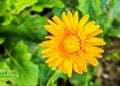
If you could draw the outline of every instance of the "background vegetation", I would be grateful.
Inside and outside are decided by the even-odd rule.
[[[0,86],[120,86],[120,51],[120,0],[0,0]],[[50,19],[54,15],[61,17],[62,12],[67,10],[71,10],[73,12],[77,10],[79,13],[79,18],[86,14],[90,14],[90,20],[95,20],[101,27],[104,31],[100,36],[106,41],[105,52],[101,61],[100,59],[100,63],[96,68],[90,67],[88,73],[87,73],[80,75],[73,72],[72,78],[68,78],[65,74],[61,73],[60,76],[50,69],[47,64],[44,63],[44,59],[41,58],[41,53],[42,47],[39,47],[39,43],[45,40],[44,37],[48,34],[46,30],[44,29],[44,25],[47,24],[47,20]]]

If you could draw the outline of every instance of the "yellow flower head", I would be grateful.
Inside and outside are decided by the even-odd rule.
[[[49,66],[53,68],[51,69],[55,69],[57,68],[58,70],[68,74],[68,75],[70,78],[72,74],[72,70],[73,70],[78,73],[81,74],[84,72],[87,72],[87,68],[86,64],[88,63],[92,65],[92,66],[96,66],[98,63],[97,59],[95,58],[102,58],[101,53],[105,52],[104,51],[104,50],[95,46],[105,45],[105,43],[103,40],[103,39],[95,37],[97,35],[102,32],[104,32],[100,29],[100,26],[95,24],[95,21],[91,21],[87,23],[86,23],[89,17],[89,15],[86,15],[81,18],[79,22],[78,17],[78,12],[76,11],[73,16],[72,14],[69,10],[66,15],[64,11],[62,15],[62,20],[61,20],[56,16],[55,16],[51,19],[54,21],[48,20],[48,22],[49,24],[45,26],[45,28],[48,32],[52,34],[53,35],[47,36],[45,37],[49,39],[49,40],[43,42],[39,45],[47,48],[42,52],[43,54],[42,58],[48,58],[45,63],[49,63]]]

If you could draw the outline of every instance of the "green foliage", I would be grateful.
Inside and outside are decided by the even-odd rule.
[[[30,61],[31,57],[31,55],[27,50],[27,46],[25,45],[24,44],[21,40],[20,42],[18,42],[16,46],[14,48],[12,52],[14,53],[12,53],[13,55],[11,57],[11,61],[10,63],[12,68],[14,68],[14,69],[18,74],[19,76],[16,78],[10,81],[13,82],[11,83],[18,84],[19,86],[30,85],[35,85],[37,84],[38,72],[38,66],[34,64],[34,63]]]
[[[54,6],[57,7],[61,8],[65,6],[64,5],[61,1],[62,0],[38,0],[38,2],[34,5],[33,5],[31,10],[39,12],[43,11],[44,8],[53,8]]]
[[[120,26],[115,27],[114,25],[113,27],[111,27],[109,31],[108,36],[112,37],[116,37],[120,38]]]
[[[0,46],[3,42],[4,43],[5,38],[3,37],[1,38],[0,39]]]
[[[4,81],[11,80],[17,77],[17,74],[11,70],[7,64],[4,63],[6,62],[1,62],[0,65],[0,81]]]
[[[86,14],[90,14],[90,20],[95,20],[97,24],[99,24],[103,30],[104,32],[99,36],[103,37],[109,47],[112,44],[111,37],[116,38],[120,38],[120,4],[120,0],[0,0],[0,86],[57,86],[58,78],[62,78],[64,83],[70,83],[74,86],[101,86],[100,81],[101,80],[92,81],[97,74],[97,69],[90,69],[89,72],[82,75],[79,75],[75,73],[74,72],[72,76],[68,81],[68,78],[65,74],[57,72],[57,70],[55,71],[51,70],[48,66],[44,61],[45,59],[41,58],[42,55],[41,52],[44,48],[39,46],[39,43],[45,40],[44,37],[49,34],[45,29],[44,27],[47,23],[48,19],[51,19],[51,16],[56,15],[60,17],[61,19],[61,15],[63,11],[71,10],[73,12],[78,11],[79,13],[79,18]],[[118,48],[118,50],[110,55],[108,55],[105,57],[118,59],[120,62],[120,51]]]

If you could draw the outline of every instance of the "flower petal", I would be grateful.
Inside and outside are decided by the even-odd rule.
[[[98,62],[96,58],[94,57],[85,57],[85,60],[90,64],[93,66],[99,65],[98,64]]]
[[[42,58],[46,58],[57,55],[58,54],[60,54],[56,51],[52,52],[54,51],[52,51],[45,53],[42,57]]]
[[[68,60],[67,59],[64,63],[64,67],[63,65],[64,69],[65,71],[66,69],[66,72],[70,78],[72,74],[72,65],[70,61]]]
[[[51,27],[52,26],[54,28],[51,28],[57,31],[56,33],[61,34],[62,31],[63,33],[63,28],[60,28],[57,24],[50,20],[48,20],[48,21]]]
[[[78,36],[81,38],[79,39],[83,39],[83,40],[87,37],[86,32],[89,28],[89,27],[93,27],[95,23],[96,22],[92,21],[88,23],[84,26],[86,27],[84,27],[78,31]]]
[[[82,74],[83,73],[81,68],[78,64],[74,63],[73,66],[73,70],[79,74]]]
[[[53,70],[60,65],[60,63],[64,60],[62,59],[64,58],[60,57],[56,59],[50,63],[50,66],[52,67],[52,71]]]
[[[58,36],[60,34],[50,25],[46,25],[45,28],[47,31],[53,35]]]
[[[52,56],[48,58],[45,62],[48,63],[56,59],[56,57],[57,59],[59,55],[54,55],[56,56]]]
[[[105,45],[105,44],[104,40],[100,38],[93,37],[85,41],[88,43],[92,45],[98,46],[101,45]]]
[[[74,26],[78,24],[78,13],[77,10],[74,14],[73,19],[73,24]]]
[[[85,28],[87,29],[83,32],[87,35],[95,31],[101,27],[98,25],[93,25],[95,26],[90,26],[87,28]]]
[[[79,22],[79,25],[78,23],[79,26],[80,31],[81,30],[87,21],[89,17],[89,15],[84,15],[86,16],[83,16]]]
[[[56,16],[55,15],[52,19],[56,22],[59,27],[64,28],[65,26],[63,22]]]
[[[70,24],[72,28],[73,24],[73,17],[71,12],[69,11],[67,13],[67,17],[69,22],[69,26]]]
[[[89,54],[90,54],[103,53],[104,51],[104,50],[100,48],[92,46],[88,46],[88,49],[85,51]]]
[[[88,37],[96,36],[97,35],[103,32],[103,30],[99,29],[89,34]]]
[[[84,57],[80,57],[79,61],[78,62],[80,63],[77,63],[82,70],[82,71],[87,72],[87,67],[83,58]]]
[[[64,11],[62,15],[62,20],[67,27],[69,24],[68,18],[67,17]]]

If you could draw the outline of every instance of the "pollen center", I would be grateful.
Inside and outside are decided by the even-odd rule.
[[[64,48],[68,53],[72,53],[78,51],[80,48],[80,43],[78,37],[74,35],[70,35],[69,37],[64,40]]]

